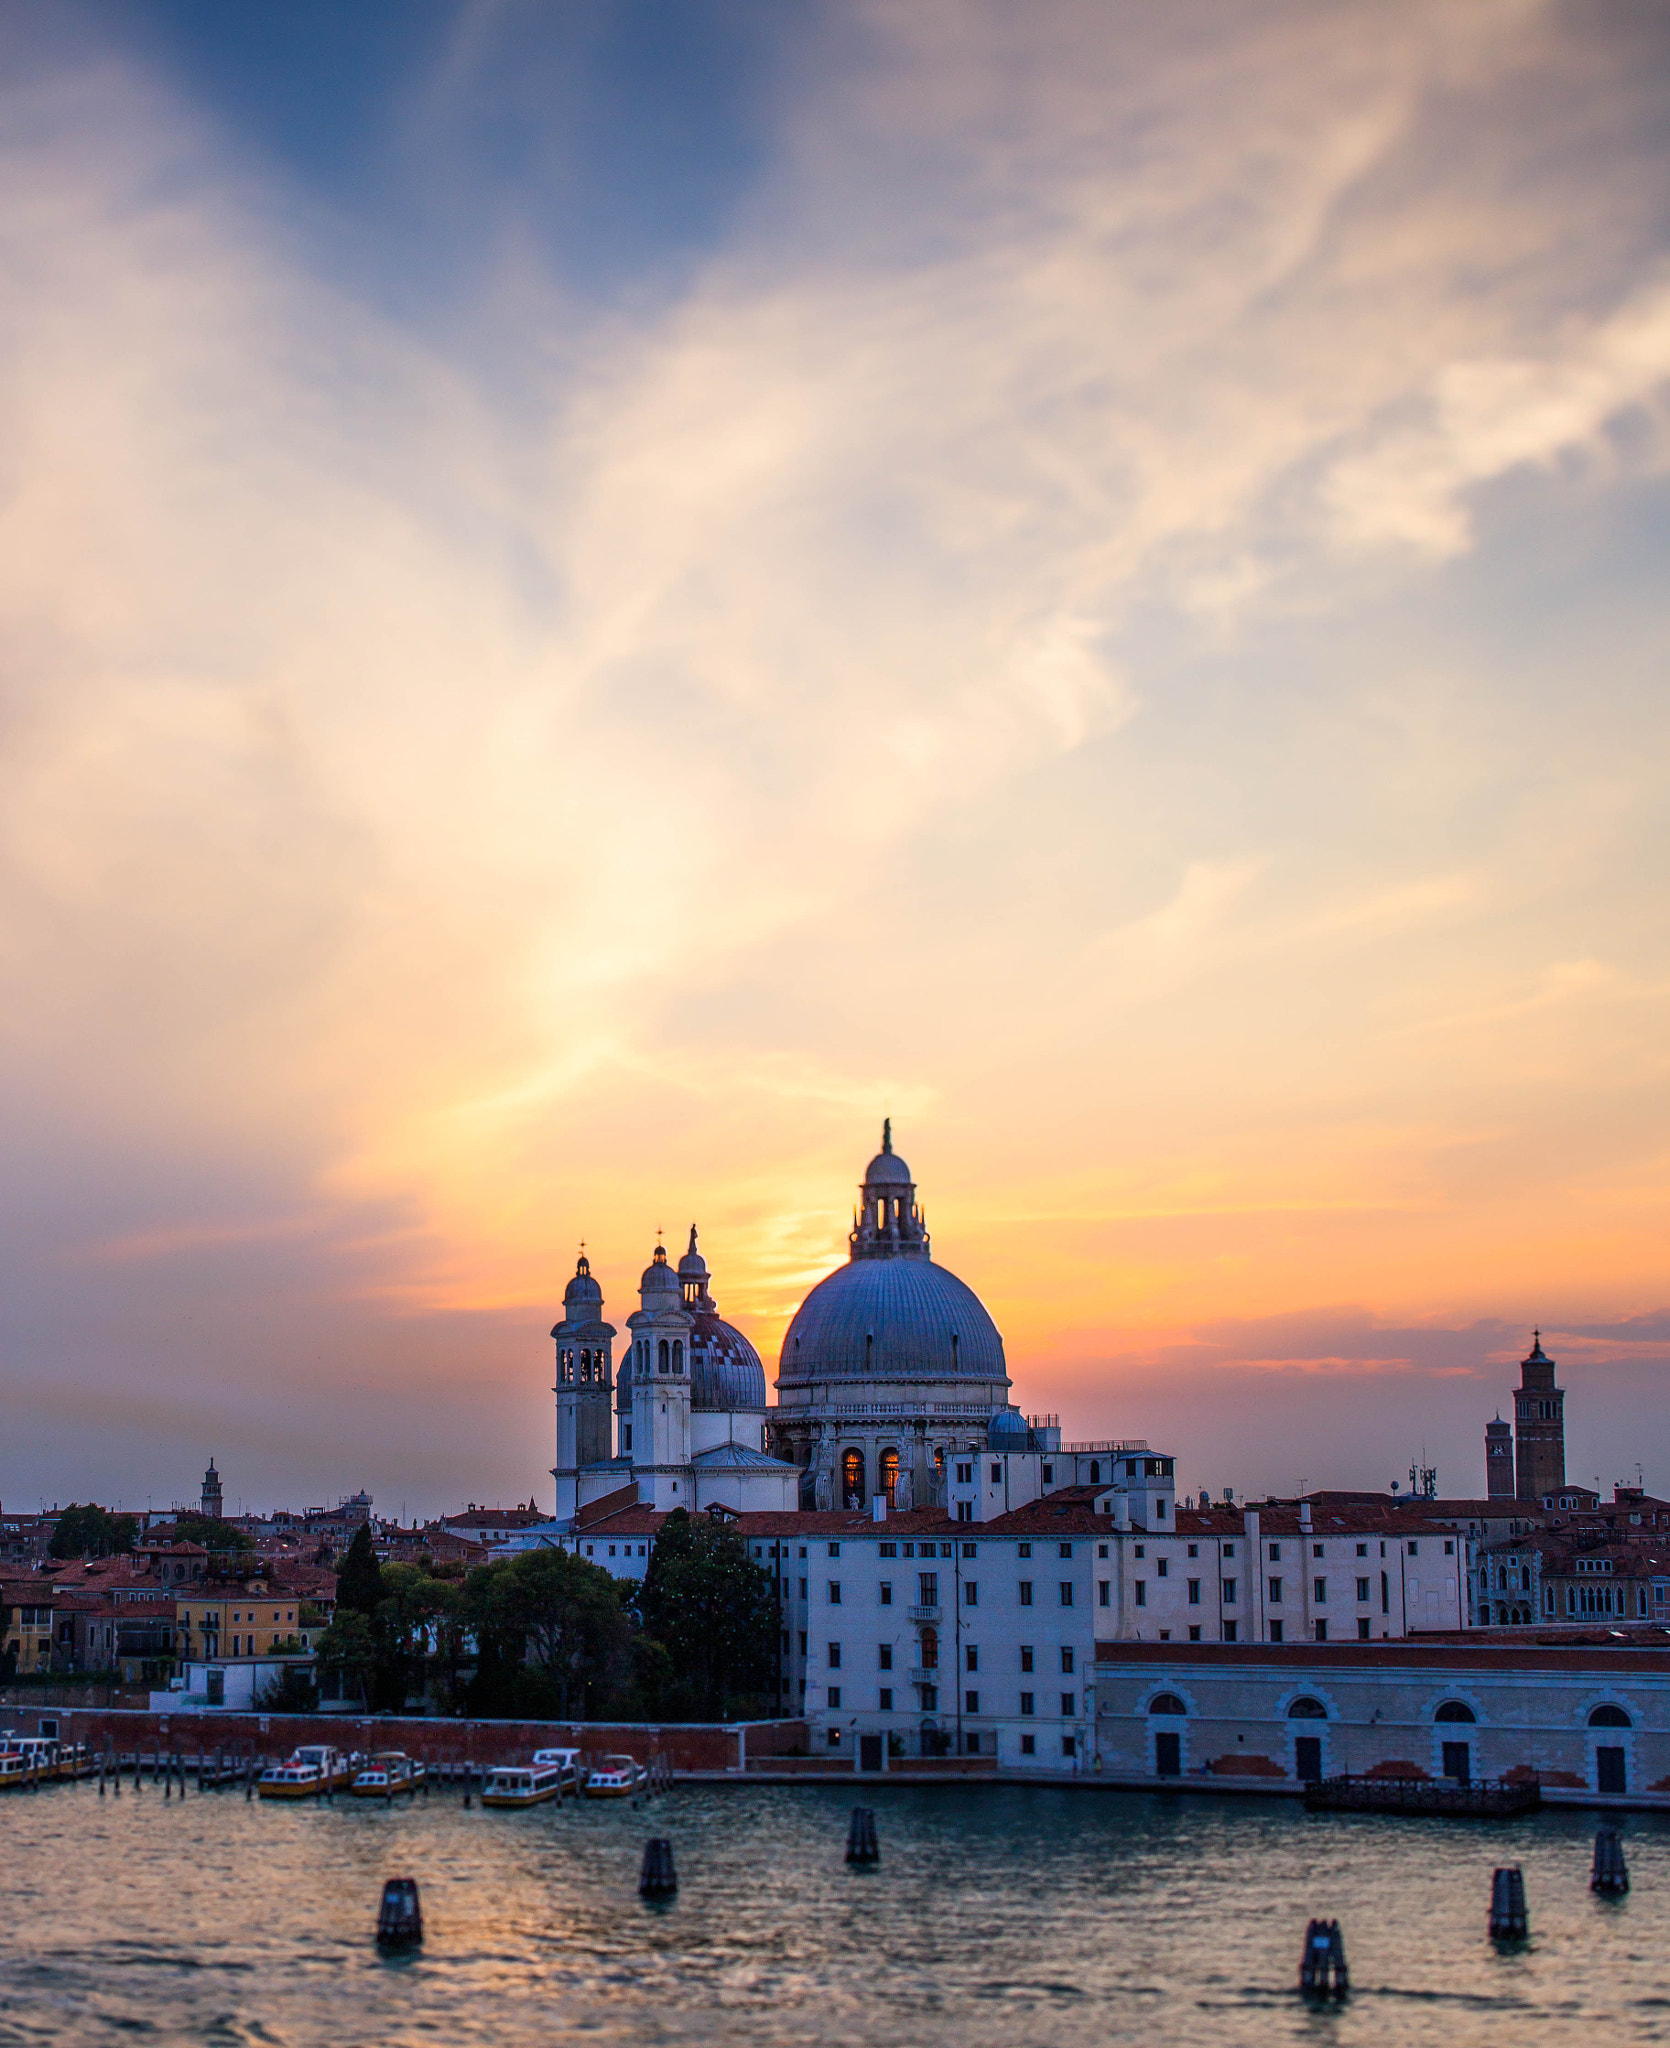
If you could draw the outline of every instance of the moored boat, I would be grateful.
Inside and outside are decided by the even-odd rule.
[[[557,1799],[563,1787],[563,1767],[559,1764],[541,1764],[536,1761],[527,1765],[494,1767],[486,1774],[479,1801],[484,1808],[517,1808],[531,1806]]]
[[[562,1794],[577,1793],[581,1774],[579,1764],[580,1751],[576,1748],[552,1748],[535,1751],[532,1761],[533,1765],[540,1768],[554,1766],[561,1772],[561,1790]]]
[[[398,1793],[415,1793],[424,1776],[424,1766],[402,1751],[374,1752],[354,1777],[350,1790],[355,1797],[390,1799]]]
[[[592,1798],[612,1798],[631,1797],[647,1783],[648,1772],[630,1756],[605,1756],[600,1765],[589,1772],[584,1788],[585,1796]]]
[[[270,1766],[257,1782],[256,1792],[262,1798],[295,1800],[319,1796],[352,1784],[359,1762],[358,1756],[346,1756],[329,1745],[306,1745],[296,1748],[284,1763]]]

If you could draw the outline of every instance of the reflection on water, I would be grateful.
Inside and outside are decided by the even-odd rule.
[[[641,1812],[610,1803],[505,1813],[464,1810],[456,1792],[393,1811],[359,1802],[284,1808],[215,1792],[178,1801],[65,1787],[0,1799],[0,2044],[145,2041],[520,2048],[576,2029],[599,2043],[1051,2045],[1260,2044],[1290,2040],[1499,2046],[1506,2026],[1539,2042],[1670,2039],[1670,1972],[1663,1961],[1670,1822],[1632,1815],[1624,1827],[1634,1889],[1620,1905],[1599,1905],[1586,1889],[1595,1818],[1572,1813],[1505,1825],[1307,1816],[1290,1805],[1015,1788],[893,1790],[864,1787],[882,1838],[879,1869],[851,1872],[842,1860],[851,1794],[814,1788],[681,1789]],[[1313,1913],[1342,1919],[1356,1993],[1345,2012],[1308,2015],[1292,1994],[1304,1925]],[[383,1878],[411,1874],[421,1883],[427,1940],[417,1956],[380,1960],[371,1941]],[[1534,1940],[1524,1953],[1498,1956],[1484,1936],[1491,1870],[1504,1861],[1525,1866]],[[673,1838],[682,1890],[670,1906],[644,1906],[635,1893],[642,1843],[651,1832]]]

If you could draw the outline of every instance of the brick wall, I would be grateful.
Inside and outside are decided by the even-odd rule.
[[[176,1711],[165,1715],[113,1709],[40,1706],[19,1709],[8,1718],[18,1733],[35,1733],[41,1716],[57,1720],[60,1739],[125,1753],[212,1753],[222,1749],[242,1755],[282,1756],[298,1745],[329,1742],[344,1750],[401,1749],[426,1760],[492,1765],[525,1761],[537,1748],[576,1747],[589,1762],[609,1753],[628,1754],[645,1763],[653,1756],[670,1756],[675,1770],[720,1770],[736,1767],[743,1746],[749,1759],[807,1749],[808,1725],[801,1720],[732,1724],[609,1724],[332,1715],[277,1715]]]

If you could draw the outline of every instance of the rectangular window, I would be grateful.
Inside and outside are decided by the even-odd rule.
[[[1370,1641],[1370,1621],[1368,1616],[1362,1616],[1357,1618],[1357,1631],[1358,1639],[1362,1641]]]
[[[879,1547],[879,1556],[886,1558],[897,1557],[897,1542],[882,1542]]]
[[[1139,1543],[1134,1546],[1134,1555],[1136,1559],[1141,1560],[1145,1559],[1146,1555],[1146,1549],[1144,1544]]]
[[[1370,1598],[1370,1579],[1365,1576],[1359,1576],[1356,1581],[1356,1598],[1359,1603],[1366,1604]]]
[[[1222,1557],[1226,1559],[1233,1559],[1235,1556],[1235,1547],[1233,1543],[1225,1543],[1222,1548]]]
[[[1018,1555],[1022,1558],[1030,1558],[1032,1554],[1032,1546],[1030,1542],[1023,1541],[1018,1544]]]
[[[1059,1604],[1063,1607],[1071,1607],[1074,1603],[1074,1586],[1072,1581],[1065,1581],[1059,1583]]]
[[[978,1604],[978,1581],[966,1580],[963,1583],[964,1605],[970,1607]]]
[[[1200,1605],[1201,1595],[1201,1581],[1196,1578],[1187,1580],[1187,1594],[1188,1604]]]
[[[831,1580],[828,1584],[828,1596],[829,1604],[841,1604],[841,1582]]]
[[[808,1599],[808,1580],[802,1577],[799,1581],[799,1597],[804,1601]]]
[[[1446,1539],[1444,1545],[1444,1554],[1447,1556],[1454,1554],[1454,1544],[1453,1539]]]
[[[1041,1482],[1045,1485],[1053,1485],[1053,1463],[1044,1463],[1041,1468]]]
[[[830,1669],[839,1669],[841,1665],[841,1646],[839,1642],[829,1642],[827,1646],[827,1661]]]
[[[971,1673],[978,1671],[978,1647],[973,1645],[966,1645],[965,1650],[965,1669]]]
[[[878,1646],[878,1668],[885,1670],[891,1670],[893,1652],[891,1644],[883,1644]]]
[[[972,1714],[979,1714],[979,1693],[975,1690],[965,1690],[965,1712]]]
[[[1098,1545],[1097,1555],[1099,1559],[1106,1560],[1109,1556],[1109,1546],[1105,1543]]]
[[[1313,1581],[1313,1598],[1316,1603],[1327,1603],[1327,1582],[1325,1577],[1316,1577]]]
[[[1268,1580],[1268,1599],[1271,1604],[1280,1604],[1282,1600],[1282,1578],[1274,1577]]]
[[[939,1603],[937,1573],[919,1573],[919,1605],[926,1607],[936,1607]]]
[[[1063,1558],[1071,1558],[1073,1554],[1073,1545],[1069,1541],[1058,1544],[1058,1555]]]
[[[1356,1557],[1367,1557],[1368,1553],[1368,1545],[1365,1543],[1357,1543],[1355,1550]]]
[[[808,1633],[801,1630],[798,1634],[799,1653],[802,1657],[806,1656],[808,1648]]]
[[[1314,1624],[1315,1632],[1315,1639],[1319,1644],[1328,1640],[1326,1619],[1317,1618]]]
[[[1024,1606],[1030,1606],[1033,1602],[1033,1587],[1032,1582],[1022,1580],[1019,1584],[1019,1605]]]
[[[968,1523],[973,1521],[972,1503],[965,1500],[957,1502],[957,1509],[956,1520],[961,1523]]]
[[[1138,1607],[1146,1607],[1146,1581],[1138,1579],[1134,1583],[1134,1604]]]
[[[1020,1704],[1019,1711],[1021,1716],[1030,1718],[1034,1713],[1034,1693],[1024,1690],[1020,1695]]]
[[[879,1692],[879,1711],[890,1712],[893,1708],[893,1693],[891,1688],[882,1688]]]
[[[1168,1560],[1163,1557],[1157,1560],[1156,1570],[1158,1578],[1164,1578],[1168,1576]]]
[[[1002,1479],[1002,1467],[1000,1463],[994,1460],[990,1466],[990,1481],[993,1486],[1000,1484]]]
[[[882,1581],[879,1586],[879,1604],[884,1606],[892,1604],[892,1587],[891,1582]]]
[[[832,1558],[839,1557],[841,1547],[839,1541],[831,1541],[828,1546],[827,1555]]]
[[[1020,1738],[1020,1748],[1021,1754],[1029,1756],[1035,1754],[1035,1736],[1029,1733],[1023,1733]]]
[[[1190,1625],[1187,1638],[1191,1642],[1198,1642],[1202,1640],[1202,1630],[1200,1625]]]
[[[1225,1620],[1222,1625],[1222,1640],[1227,1644],[1234,1644],[1238,1638],[1238,1623],[1233,1620]]]
[[[1271,1542],[1268,1547],[1268,1555],[1271,1562],[1279,1562],[1281,1558],[1281,1547],[1279,1543]]]
[[[1226,1578],[1223,1582],[1223,1592],[1222,1597],[1225,1604],[1235,1604],[1237,1599],[1237,1580],[1233,1578]]]
[[[1190,1558],[1197,1558],[1199,1545],[1196,1543],[1192,1542],[1187,1545],[1187,1556]]]
[[[1034,1668],[1034,1652],[1032,1646],[1020,1646],[1020,1667],[1023,1673],[1031,1673]]]
[[[1407,1549],[1408,1555],[1413,1556],[1418,1555],[1418,1542],[1413,1540],[1408,1542]]]
[[[1284,1641],[1284,1622],[1280,1619],[1272,1619],[1269,1623],[1269,1639],[1272,1643],[1279,1644]]]
[[[841,1705],[841,1689],[837,1686],[829,1686],[827,1690],[827,1702],[830,1709],[839,1709]]]
[[[977,1544],[965,1542],[962,1546],[962,1556],[965,1560],[974,1558],[977,1554]]]
[[[1069,1692],[1063,1692],[1060,1696],[1060,1713],[1062,1718],[1072,1718],[1076,1711],[1076,1694]]]
[[[1389,1614],[1389,1575],[1384,1571],[1380,1574],[1381,1586],[1381,1606],[1383,1614]]]
[[[1312,1553],[1313,1559],[1322,1559],[1324,1556],[1324,1546],[1320,1543],[1315,1543],[1312,1547]]]
[[[956,1484],[972,1484],[972,1463],[959,1463],[956,1467]]]
[[[1098,1604],[1105,1608],[1111,1605],[1111,1582],[1104,1580],[1098,1582]]]
[[[1060,1650],[1060,1667],[1063,1675],[1075,1675],[1075,1652],[1072,1646],[1062,1646]]]

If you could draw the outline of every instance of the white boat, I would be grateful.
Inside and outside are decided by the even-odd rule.
[[[630,1756],[606,1756],[600,1765],[589,1772],[584,1788],[585,1796],[592,1798],[619,1798],[632,1796],[647,1783],[648,1771]]]
[[[488,1772],[482,1787],[481,1802],[482,1807],[511,1808],[527,1807],[557,1799],[563,1788],[563,1768],[557,1764],[540,1764],[536,1761],[524,1766],[499,1766]]]
[[[351,1788],[354,1797],[391,1799],[396,1793],[415,1793],[425,1777],[425,1766],[401,1752],[376,1752],[371,1755],[364,1767],[355,1775]]]
[[[540,1768],[555,1766],[561,1773],[562,1788],[565,1793],[578,1789],[580,1751],[576,1748],[554,1748],[537,1750],[532,1757],[533,1767]]]
[[[357,1756],[347,1757],[329,1745],[307,1745],[296,1748],[284,1763],[269,1767],[257,1782],[256,1791],[261,1798],[294,1800],[315,1797],[352,1783],[360,1760]]]

